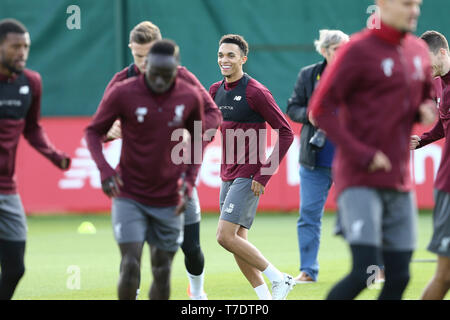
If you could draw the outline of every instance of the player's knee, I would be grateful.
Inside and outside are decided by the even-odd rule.
[[[137,258],[130,256],[127,255],[122,258],[121,267],[121,273],[122,277],[130,278],[131,277],[139,277],[140,271],[140,264]]]
[[[171,272],[171,264],[169,263],[165,263],[157,266],[152,266],[152,270],[154,282],[158,283],[158,285],[162,285],[165,286],[169,285],[169,281]]]
[[[447,288],[448,290],[450,287],[450,270],[446,271],[448,272],[443,272],[436,274],[435,279],[438,282],[443,286]]]
[[[228,250],[232,247],[231,246],[232,240],[230,236],[224,232],[220,230],[219,229],[216,235],[216,239],[219,244],[220,245],[224,248]]]

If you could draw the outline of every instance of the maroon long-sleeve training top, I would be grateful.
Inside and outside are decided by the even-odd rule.
[[[222,115],[220,111],[207,91],[193,73],[190,72],[187,68],[183,66],[179,66],[177,72],[177,77],[181,78],[192,85],[199,90],[202,100],[203,98],[204,112],[204,130],[217,129],[220,125],[222,121]],[[105,93],[110,89],[117,83],[127,79],[128,67],[115,74],[105,89]],[[137,66],[133,64],[134,72],[135,74],[140,75],[141,73]],[[211,141],[205,141],[204,146],[209,142]]]
[[[144,74],[118,83],[107,91],[100,104],[92,122],[86,129],[86,139],[89,150],[100,171],[102,181],[116,174],[115,170],[107,163],[102,151],[102,139],[116,119],[120,119],[123,139],[120,161],[117,170],[124,182],[124,186],[120,188],[120,197],[130,198],[146,205],[164,207],[177,205],[179,200],[178,189],[178,181],[182,172],[186,172],[186,180],[190,185],[194,186],[200,164],[177,164],[172,158],[172,151],[181,141],[171,141],[172,134],[175,129],[186,128],[194,138],[194,121],[203,121],[203,103],[198,90],[184,80],[177,77],[173,86],[168,92],[159,95],[152,92],[146,84]]]
[[[61,163],[64,158],[70,158],[67,154],[58,150],[52,145],[39,122],[40,116],[42,88],[42,82],[40,74],[26,68],[22,73],[9,78],[0,74],[0,194],[13,194],[17,193],[15,177],[15,167],[16,153],[21,133],[31,146],[57,166],[60,167]]]
[[[436,78],[434,82],[435,86],[435,91],[439,108],[439,119],[433,128],[429,132],[425,133],[420,137],[421,139],[419,146],[419,148],[445,137],[445,143],[438,172],[436,177],[435,184],[436,189],[450,193],[450,72],[445,75],[446,76]]]
[[[293,140],[293,132],[288,122],[278,106],[269,90],[255,79],[250,77],[242,95],[238,91],[236,97],[233,91],[241,82],[243,78],[232,83],[221,81],[214,83],[209,90],[212,97],[216,100],[216,93],[223,83],[225,91],[229,92],[231,99],[227,105],[217,105],[222,113],[227,115],[224,119],[220,128],[222,135],[222,150],[221,179],[226,182],[239,178],[251,178],[265,186],[286,154]],[[265,135],[258,134],[266,129],[266,121],[274,129],[278,130],[279,137],[272,154],[265,160]],[[245,155],[241,150],[237,140],[226,131],[237,133],[237,129],[243,132],[256,131],[256,139],[245,139]],[[251,110],[241,110],[239,103],[246,101]],[[230,104],[235,104],[231,109]],[[269,168],[275,169],[262,171]],[[234,161],[227,161],[228,158]]]
[[[380,29],[365,30],[351,37],[350,41],[338,51],[335,62],[326,70],[310,104],[310,112],[320,128],[324,129],[329,137],[337,146],[337,151],[333,165],[333,171],[337,196],[346,188],[353,186],[394,189],[402,191],[410,190],[411,186],[409,170],[409,145],[412,126],[417,119],[419,106],[432,97],[432,82],[430,60],[427,45],[421,40],[409,33],[402,33],[382,23]],[[380,170],[370,173],[368,168],[377,150],[386,154],[392,165],[392,169],[389,173]]]

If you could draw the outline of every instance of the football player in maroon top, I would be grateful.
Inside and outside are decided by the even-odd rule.
[[[439,170],[438,170],[435,182],[435,205],[433,215],[433,235],[428,250],[438,255],[438,260],[436,272],[433,278],[422,295],[422,299],[432,300],[443,299],[450,288],[450,136],[450,52],[448,42],[444,35],[436,31],[427,31],[421,37],[428,45],[432,64],[436,96],[439,109],[439,119],[433,128],[420,136],[411,136],[411,149],[419,148],[441,139],[445,137],[445,143]]]
[[[42,83],[39,73],[25,68],[30,48],[30,37],[26,28],[18,21],[11,19],[0,20],[0,264],[1,268],[0,287],[0,299],[10,299],[25,269],[24,264],[24,255],[27,229],[25,213],[16,187],[15,176],[15,159],[20,136],[23,134],[28,143],[61,170],[69,169],[70,159],[68,155],[56,149],[52,146],[39,122],[41,105]]]
[[[232,253],[240,269],[252,286],[260,299],[271,299],[278,300],[285,299],[295,284],[291,276],[281,272],[267,260],[257,248],[248,241],[247,235],[255,217],[259,198],[265,192],[265,187],[289,148],[293,140],[293,131],[268,89],[243,71],[243,66],[247,60],[248,44],[241,35],[224,35],[219,42],[218,63],[224,79],[213,84],[210,88],[210,93],[223,115],[223,123],[221,127],[222,139],[222,150],[220,204],[221,213],[217,233],[217,239],[220,245]],[[255,157],[265,155],[266,122],[279,133],[279,138],[268,160]],[[272,295],[267,287],[262,274],[267,276],[272,285]]]
[[[201,210],[197,189],[194,187],[192,195],[186,206],[184,226],[184,239],[181,247],[185,257],[185,266],[189,281],[188,290],[188,296],[194,300],[204,300],[208,298],[204,290],[204,256],[200,244],[200,232]],[[117,83],[132,77],[137,76],[145,72],[145,61],[150,47],[155,40],[161,39],[161,34],[159,29],[156,25],[149,21],[143,21],[134,27],[130,34],[130,41],[129,46],[134,62],[130,65],[114,75],[113,79],[108,83],[105,93]],[[210,133],[218,128],[222,121],[222,116],[210,95],[193,73],[183,66],[179,66],[177,72],[177,77],[181,78],[192,84],[200,91],[204,104],[204,130]],[[107,133],[106,140],[113,140],[121,137],[120,121],[118,119]],[[203,145],[204,150],[210,139],[205,138]]]
[[[432,81],[430,60],[426,44],[412,34],[416,28],[422,0],[376,0],[382,16],[373,15],[373,19],[380,19],[375,28],[365,30],[352,36],[350,41],[339,50],[334,64],[326,70],[310,104],[310,115],[337,146],[336,154],[333,164],[333,175],[335,183],[340,217],[344,235],[350,246],[353,262],[351,272],[331,289],[327,299],[353,299],[376,278],[371,276],[371,270],[381,263],[385,265],[385,282],[378,299],[400,299],[409,281],[409,263],[416,244],[416,208],[410,179],[409,160],[410,155],[409,146],[411,130],[415,122],[430,123],[435,120],[435,105],[432,99]],[[378,256],[382,256],[383,261],[379,261]]]
[[[179,61],[179,50],[173,41],[159,40],[152,45],[147,60],[146,73],[119,83],[107,91],[101,102],[92,122],[86,130],[86,138],[89,150],[101,173],[102,187],[107,196],[113,197],[112,216],[115,238],[119,245],[122,257],[118,290],[119,299],[135,299],[140,281],[140,263],[143,245],[145,241],[150,244],[153,281],[149,295],[150,299],[168,299],[170,295],[170,274],[173,257],[183,240],[184,215],[180,215],[185,195],[190,197],[200,165],[192,162],[188,164],[176,164],[172,157],[172,151],[178,143],[171,139],[174,130],[187,129],[191,134],[193,145],[202,142],[202,136],[198,137],[194,134],[194,123],[202,125],[203,113],[203,100],[194,86],[177,76]],[[116,119],[120,119],[123,141],[120,160],[117,171],[110,167],[102,152],[102,139]],[[179,180],[183,177],[184,183],[183,194],[181,198]],[[191,158],[197,156],[191,151]]]

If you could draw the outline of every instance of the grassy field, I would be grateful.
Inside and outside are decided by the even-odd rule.
[[[26,272],[16,291],[14,299],[56,299],[67,300],[100,299],[116,299],[116,286],[119,268],[119,252],[113,237],[109,215],[91,216],[39,216],[28,218],[29,233],[25,260]],[[206,261],[205,289],[210,299],[256,300],[255,293],[238,269],[231,254],[227,252],[216,243],[215,236],[218,216],[213,214],[203,215],[201,227],[201,241]],[[249,238],[273,264],[283,271],[295,276],[298,274],[299,258],[296,230],[297,214],[276,214],[259,213],[249,234]],[[297,285],[289,295],[287,300],[302,299],[323,299],[333,284],[349,270],[349,255],[347,245],[341,238],[332,235],[334,220],[334,214],[325,214],[323,221],[322,238],[319,256],[320,268],[319,281],[314,284]],[[418,299],[422,291],[434,272],[436,264],[432,262],[413,262],[411,265],[412,277],[404,296],[405,299]],[[173,267],[171,299],[187,299],[186,290],[188,282],[186,277],[182,252],[178,251]],[[436,259],[434,255],[425,250],[431,235],[431,213],[421,213],[419,217],[419,237],[418,248],[413,256],[414,260]],[[142,262],[142,275],[140,299],[146,299],[151,280],[149,253],[146,245]],[[96,228],[96,234],[79,234],[76,230],[83,221],[91,221]],[[357,299],[373,299],[377,297],[379,289],[367,289]],[[73,280],[74,270],[79,272],[79,289]]]

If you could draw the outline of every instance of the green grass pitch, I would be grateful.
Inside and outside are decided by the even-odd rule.
[[[25,258],[26,272],[16,291],[14,299],[77,300],[109,300],[117,298],[116,290],[119,268],[119,252],[112,233],[110,215],[100,215],[82,216],[73,216],[34,216],[28,217],[29,232]],[[205,289],[210,299],[229,300],[252,300],[257,299],[254,291],[240,272],[231,254],[218,245],[215,238],[218,215],[207,214],[202,216],[201,229],[201,242],[205,257]],[[277,268],[294,276],[298,275],[299,259],[296,230],[297,213],[281,214],[258,213],[253,226],[249,233],[249,239]],[[348,272],[350,265],[348,248],[343,239],[332,235],[334,220],[334,214],[325,214],[323,220],[322,237],[319,255],[320,270],[318,283],[297,285],[289,295],[287,300],[318,300],[323,299],[333,284]],[[412,262],[411,267],[412,276],[403,299],[418,299],[435,270],[436,262]],[[171,286],[171,299],[183,300],[187,298],[186,290],[188,283],[184,266],[184,257],[181,250],[176,254],[173,266]],[[436,256],[426,251],[432,228],[432,220],[429,212],[419,214],[418,224],[419,230],[418,247],[413,256],[414,260],[434,260]],[[140,299],[146,299],[151,280],[151,274],[148,247],[146,244],[142,258]],[[83,221],[91,221],[96,228],[96,234],[79,234],[76,230]],[[365,290],[357,299],[375,299],[379,293],[379,289],[374,288]],[[79,282],[73,281],[78,272]]]

